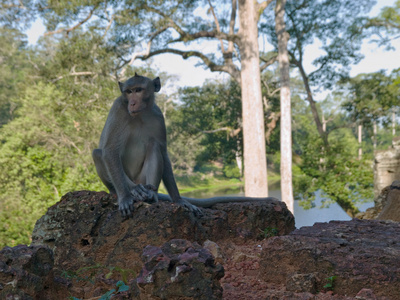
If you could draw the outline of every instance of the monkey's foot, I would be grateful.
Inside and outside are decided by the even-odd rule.
[[[131,189],[131,193],[134,199],[138,201],[146,201],[150,196],[149,189],[145,187],[141,184],[137,184]]]
[[[118,199],[119,209],[120,212],[123,217],[128,218],[126,217],[131,217],[134,210],[134,199],[131,197],[125,197],[121,199]]]
[[[192,204],[185,200],[181,199],[180,201],[176,202],[177,204],[181,205],[189,210],[194,213],[195,216],[199,217],[203,216],[203,214],[202,210],[198,207]]]

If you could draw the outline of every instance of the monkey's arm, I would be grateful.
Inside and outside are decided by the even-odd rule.
[[[208,208],[216,204],[223,203],[241,202],[262,201],[280,201],[280,200],[274,197],[257,198],[249,197],[242,197],[238,196],[240,197],[215,197],[202,199],[198,198],[194,198],[182,197],[181,198],[194,205],[199,207]],[[171,202],[172,200],[168,195],[159,193],[158,197],[160,201],[164,201]]]

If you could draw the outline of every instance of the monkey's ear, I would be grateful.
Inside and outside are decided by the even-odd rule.
[[[135,77],[139,77],[139,76],[135,71]]]
[[[158,77],[153,80],[155,91],[155,92],[159,92],[161,88],[161,85],[160,78]]]
[[[119,87],[122,94],[123,92],[123,83],[118,81]]]

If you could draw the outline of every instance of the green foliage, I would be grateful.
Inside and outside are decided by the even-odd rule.
[[[180,90],[180,102],[182,103],[179,109],[182,117],[180,120],[180,127],[185,128],[191,135],[201,135],[201,145],[206,148],[196,157],[197,164],[213,161],[221,157],[224,162],[228,164],[235,162],[236,158],[236,151],[241,152],[242,139],[240,121],[241,123],[241,106],[240,89],[238,85],[231,80],[228,84],[220,83],[208,83],[201,87],[191,87]]]
[[[380,13],[377,17],[369,18],[366,23],[365,27],[371,29],[372,33],[376,33],[378,37],[377,42],[381,45],[386,45],[388,49],[392,49],[390,41],[397,38],[400,30],[400,0],[397,0],[392,7],[387,6],[383,7]]]
[[[97,299],[102,300],[108,300],[119,293],[121,293],[129,290],[129,286],[128,286],[122,281],[118,281],[116,284],[117,289],[112,289],[104,294]],[[72,300],[80,300],[79,298],[73,297],[72,296],[68,298]]]
[[[217,161],[223,163],[223,172],[228,178],[233,177],[238,178],[242,175],[237,167],[237,157],[242,157],[243,141],[242,133],[241,90],[237,83],[231,80],[226,82],[207,82],[201,87],[187,87],[179,91],[179,98],[176,105],[167,110],[167,120],[170,151],[174,169],[183,174],[189,174],[210,162]],[[264,85],[263,92],[266,96],[268,106],[264,110],[265,122],[265,128],[271,121],[270,114],[279,112],[279,95],[271,95],[270,91],[277,88],[275,80],[271,73],[264,72],[262,81],[269,84],[268,88]],[[269,134],[268,153],[273,153],[279,149],[279,121]]]
[[[348,129],[341,129],[331,133],[329,137],[329,148],[325,149],[321,140],[315,135],[304,141],[303,148],[303,152],[301,156],[300,171],[295,178],[295,191],[297,191],[297,197],[304,199],[299,203],[305,208],[309,208],[313,206],[316,192],[320,192],[322,197],[325,198],[324,206],[328,206],[330,203],[337,202],[350,216],[354,216],[358,211],[356,204],[362,201],[367,201],[373,198],[373,182],[372,161],[365,159],[357,160],[357,142],[352,132]]]
[[[369,11],[374,3],[374,0],[364,0],[356,2],[349,0],[333,0],[329,1],[307,0],[301,2],[293,0],[294,1],[287,1],[285,18],[286,28],[290,36],[288,44],[288,51],[290,56],[291,62],[295,67],[300,68],[306,55],[307,46],[314,43],[319,43],[321,46],[319,48],[321,55],[315,58],[312,63],[315,67],[315,71],[307,75],[308,79],[310,85],[319,88],[323,87],[330,90],[336,82],[344,76],[348,76],[349,66],[353,63],[358,63],[361,59],[360,50],[361,42],[363,37],[360,27],[363,23],[362,17]],[[275,32],[274,23],[269,21],[274,18],[272,6],[267,12],[267,18],[261,21],[261,27],[260,31],[266,33],[269,40],[277,50],[277,37]]]
[[[280,235],[279,234],[278,229],[276,228],[270,227],[268,227],[264,229],[263,234],[264,238],[268,238],[272,237]]]
[[[105,277],[107,279],[114,277],[118,277],[123,280],[118,281],[117,286],[121,288],[120,292],[127,288],[123,286],[128,282],[130,277],[135,277],[136,273],[130,269],[124,269],[117,266],[108,267],[100,264],[96,264],[96,265],[85,267],[80,268],[76,271],[66,270],[62,271],[61,275],[65,278],[70,280],[74,280],[78,282],[82,281],[87,282],[94,284],[96,279],[96,276],[100,274],[106,274]]]
[[[13,112],[18,104],[18,99],[23,93],[26,87],[27,87],[32,83],[32,79],[29,75],[33,68],[32,64],[32,59],[34,59],[34,53],[26,48],[26,36],[16,29],[12,29],[5,27],[0,27],[0,61],[1,65],[0,72],[0,126],[7,123],[11,119],[13,118]]]
[[[345,83],[344,90],[341,94],[347,99],[343,104],[344,109],[348,112],[350,117],[352,120],[371,128],[374,121],[375,122],[383,123],[385,125],[391,123],[391,115],[387,112],[400,107],[400,90],[399,86],[393,83],[395,76],[387,76],[384,71],[374,73],[366,74],[361,74],[353,78],[344,81]]]
[[[237,165],[231,164],[226,164],[228,165],[224,165],[223,170],[224,175],[228,178],[240,178],[241,176],[239,168],[238,169]]]
[[[323,286],[326,289],[330,291],[333,291],[334,287],[335,281],[337,278],[337,276],[329,276],[331,277],[325,278],[325,279],[327,283]]]

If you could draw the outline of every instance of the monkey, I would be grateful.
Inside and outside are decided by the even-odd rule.
[[[161,90],[161,82],[159,77],[152,79],[140,75],[136,74],[123,83],[118,81],[121,94],[114,102],[110,110],[99,141],[99,147],[92,152],[92,156],[98,175],[111,194],[117,196],[119,209],[123,217],[131,217],[134,210],[134,202],[138,201],[155,202],[159,200],[172,202],[183,206],[191,211],[196,215],[203,215],[199,207],[209,207],[217,203],[250,201],[255,200],[279,200],[273,197],[261,198],[233,197],[218,197],[206,199],[198,199],[181,197],[174,177],[172,167],[167,150],[166,128],[163,114],[155,102],[155,93]],[[158,194],[158,189],[162,179],[169,195]]]

